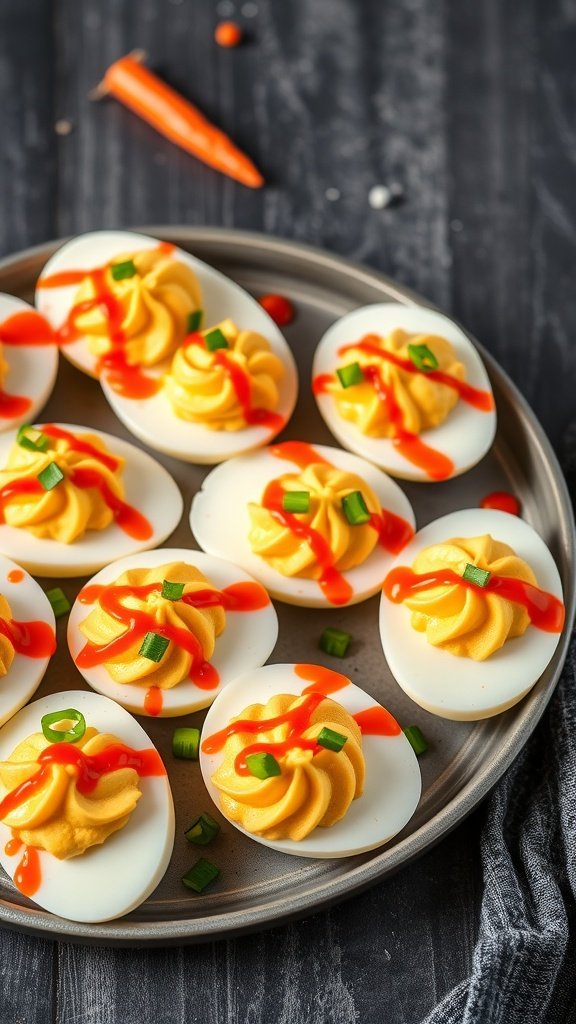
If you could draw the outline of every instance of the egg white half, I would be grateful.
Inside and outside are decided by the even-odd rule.
[[[57,425],[74,433],[94,434],[102,439],[111,453],[125,459],[122,477],[125,492],[124,501],[134,507],[148,519],[153,531],[149,539],[143,541],[130,537],[114,521],[105,530],[88,530],[83,537],[69,545],[49,538],[38,538],[26,530],[0,523],[0,551],[10,555],[14,560],[34,574],[63,577],[74,577],[94,573],[112,560],[158,545],[170,535],[177,526],[183,512],[183,501],[179,489],[169,473],[152,457],[130,443],[92,427],[59,423]],[[0,435],[0,466],[5,467],[10,448],[15,441],[15,433]],[[42,424],[36,424],[37,429],[42,430]]]
[[[0,431],[10,430],[34,419],[47,402],[53,389],[56,378],[59,358],[57,345],[14,345],[2,343],[2,354],[9,367],[3,389],[9,394],[28,398],[32,405],[21,415],[9,418],[0,416]],[[0,343],[2,339],[2,322],[18,313],[34,310],[29,304],[20,299],[0,292]]]
[[[186,461],[212,464],[268,443],[275,434],[263,426],[252,426],[240,431],[213,431],[201,424],[188,422],[176,416],[166,395],[162,391],[147,399],[129,399],[111,389],[103,373],[101,380],[103,391],[114,412],[133,434],[154,449]],[[223,274],[179,248],[175,248],[173,256],[189,266],[196,275],[202,291],[203,327],[212,326],[227,318],[233,319],[240,329],[251,329],[264,335],[270,343],[271,349],[282,361],[286,373],[279,385],[280,399],[276,411],[287,423],[297,400],[298,380],[296,365],[291,351],[278,327],[261,306],[238,285]],[[120,254],[158,247],[158,239],[126,231],[97,231],[77,237],[57,251],[44,267],[40,278],[68,270],[89,269],[104,265]],[[78,285],[72,287],[37,289],[35,304],[55,328],[59,328],[68,316]],[[62,347],[63,354],[85,373],[97,377],[97,360],[89,351],[86,339]],[[159,377],[168,372],[172,358],[144,371],[150,377]]]
[[[140,778],[142,795],[125,828],[111,835],[103,844],[91,848],[81,855],[67,860],[59,860],[45,851],[39,851],[42,881],[33,901],[49,912],[73,921],[95,923],[111,920],[127,914],[141,904],[159,884],[169,864],[174,840],[174,810],[168,776]],[[139,750],[154,747],[143,728],[129,714],[108,698],[91,692],[73,690],[48,696],[24,708],[0,731],[0,760],[6,760],[18,744],[30,735],[41,730],[40,719],[47,713],[72,708],[82,712],[88,725],[117,736],[126,745]],[[4,851],[12,831],[0,821],[0,864],[12,879],[22,856],[22,850],[13,857]],[[0,796],[6,795],[0,785]]]
[[[478,352],[461,328],[446,316],[424,307],[389,303],[380,303],[359,308],[344,316],[329,328],[320,341],[313,359],[313,378],[321,374],[334,374],[344,361],[338,354],[339,347],[358,341],[366,334],[386,335],[396,327],[413,334],[428,333],[442,336],[451,343],[457,357],[466,367],[466,382],[478,389],[492,393],[490,381]],[[496,432],[496,411],[480,412],[461,399],[443,423],[433,430],[426,430],[419,435],[423,443],[449,457],[455,466],[451,476],[460,475],[477,463],[491,447]],[[365,457],[394,476],[420,482],[433,482],[425,472],[404,458],[394,446],[392,439],[368,437],[353,423],[341,417],[331,393],[315,395],[321,414],[331,432],[343,446]]]
[[[207,707],[232,680],[244,673],[260,667],[272,652],[278,635],[278,618],[270,601],[264,608],[249,612],[226,611],[226,625],[222,634],[216,638],[215,650],[210,662],[218,672],[220,683],[214,690],[200,689],[189,679],[172,688],[162,690],[163,706],[160,718],[182,715]],[[158,549],[125,558],[111,564],[95,576],[88,585],[111,583],[128,569],[153,567],[171,562],[182,561],[199,569],[213,585],[220,589],[238,582],[255,582],[250,576],[237,566],[201,552],[184,549]],[[95,689],[116,701],[128,710],[140,715],[146,715],[144,700],[148,687],[143,685],[115,683],[103,665],[90,669],[80,669],[87,682]],[[76,601],[70,613],[68,625],[68,642],[71,655],[74,660],[87,641],[78,627],[94,606]]]
[[[55,618],[49,601],[41,587],[30,575],[14,562],[0,555],[0,593],[7,599],[12,611],[13,619],[18,622],[43,621],[55,631]],[[43,678],[51,657],[33,658],[16,652],[8,673],[0,679],[0,726],[4,725],[34,694]],[[10,579],[11,574],[23,573],[22,579]]]
[[[251,550],[248,538],[250,527],[248,502],[259,502],[266,485],[273,479],[295,471],[295,462],[273,455],[268,448],[248,455],[235,458],[211,471],[193,499],[190,522],[193,533],[201,547],[210,553],[235,562],[261,582],[273,597],[290,604],[327,608],[333,607],[321,590],[318,581],[284,576]],[[374,490],[382,507],[405,519],[414,527],[415,519],[410,503],[397,484],[380,470],[354,455],[329,446],[313,445],[314,449],[325,459],[338,468],[358,475]],[[378,544],[364,563],[341,574],[354,590],[350,605],[367,599],[378,591],[394,557]]]
[[[480,720],[503,712],[521,700],[536,682],[550,661],[559,642],[560,634],[545,632],[530,625],[523,636],[511,639],[483,662],[453,655],[428,643],[424,635],[414,630],[410,624],[411,611],[405,605],[394,603],[382,594],[379,619],[381,641],[387,662],[397,682],[409,697],[426,710],[441,717],[454,720]],[[411,566],[417,554],[428,546],[458,537],[472,537],[487,534],[509,545],[533,569],[540,588],[562,599],[562,586],[556,565],[545,543],[528,523],[516,516],[498,511],[475,508],[451,513],[436,520],[419,531],[398,557],[393,566]]]
[[[272,841],[246,831],[235,822],[230,822],[244,834],[270,848],[301,857],[336,858],[351,856],[373,849],[386,843],[403,828],[415,812],[421,794],[421,775],[417,759],[407,738],[401,732],[395,736],[363,736],[363,750],[366,762],[365,788],[362,796],[352,802],[344,818],[329,828],[317,828],[301,841],[285,840]],[[215,701],[206,717],[202,732],[203,740],[226,727],[232,718],[239,715],[252,703],[265,703],[276,694],[293,693],[298,696],[311,684],[296,674],[295,665],[287,664],[268,665],[237,680]],[[354,714],[378,703],[359,687],[351,683],[330,697]],[[205,784],[214,803],[221,811],[219,793],[210,779],[224,759],[222,753],[207,755],[201,751],[200,764]]]

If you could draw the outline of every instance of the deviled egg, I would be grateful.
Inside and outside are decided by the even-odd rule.
[[[169,863],[174,841],[174,810],[168,778],[162,760],[141,726],[124,710],[104,696],[75,690],[48,696],[22,709],[0,732],[0,863],[22,893],[50,912],[78,922],[100,922],[118,918],[139,906],[159,884]],[[32,790],[20,784],[35,779]]]
[[[269,597],[263,587],[237,566],[197,551],[182,549],[159,549],[124,558],[106,567],[81,591],[69,617],[68,640],[71,655],[88,684],[137,714],[168,716],[183,715],[205,707],[235,678],[262,665],[271,653],[278,637],[278,619]],[[149,638],[151,634],[159,639],[155,646]]]
[[[55,382],[58,365],[58,347],[50,326],[37,311],[21,299],[5,294],[0,294],[0,431],[9,430],[27,421],[33,420],[49,399]]]
[[[32,696],[40,684],[56,647],[54,614],[48,598],[35,580],[22,567],[0,555],[0,726],[10,719]]]
[[[381,471],[353,454],[326,446],[289,441],[237,458],[213,469],[192,501],[191,528],[200,546],[209,553],[235,562],[260,581],[274,598],[306,607],[327,607],[358,603],[377,593],[392,559],[413,535],[415,519],[410,504],[398,485]]]
[[[382,846],[401,830],[411,818],[420,800],[421,773],[413,749],[393,716],[345,676],[317,665],[301,664],[270,664],[235,681],[213,704],[206,718],[202,733],[200,763],[205,784],[214,803],[239,830],[259,842],[281,852],[306,857],[331,858],[351,856]]]
[[[12,556],[18,563],[34,573],[64,577],[84,575],[96,571],[111,560],[158,545],[174,530],[181,517],[183,504],[179,490],[169,473],[150,456],[127,442],[95,429],[70,424],[42,424],[23,428],[16,433],[0,435],[0,550]]]
[[[396,477],[425,482],[443,480],[464,473],[484,456],[493,442],[496,428],[496,412],[490,383],[480,356],[464,332],[450,319],[428,308],[384,302],[356,309],[333,324],[321,339],[314,356],[312,386],[320,412],[330,430],[343,446],[360,454]]]
[[[556,565],[545,543],[526,521],[498,510],[469,509],[448,514],[424,527],[398,557],[385,580],[380,609],[380,634],[385,657],[397,682],[410,698],[429,712],[452,720],[476,720],[493,716],[516,704],[536,683],[555,652],[564,623],[561,582]]]

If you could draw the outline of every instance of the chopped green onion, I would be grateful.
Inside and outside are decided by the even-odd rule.
[[[64,479],[64,475],[59,466],[54,461],[45,467],[36,477],[46,491],[52,490],[55,487]]]
[[[198,893],[200,893],[212,882],[219,876],[221,870],[205,858],[200,858],[186,874],[181,878],[184,885]]]
[[[211,352],[220,349],[229,348],[228,342],[224,334],[219,328],[216,328],[204,335],[206,347]]]
[[[328,627],[322,632],[319,643],[320,649],[329,655],[342,658],[346,653],[352,638],[351,634],[333,627]]]
[[[119,263],[112,264],[110,268],[112,277],[116,281],[131,278],[137,274],[137,269],[134,260],[130,259]]]
[[[70,611],[71,605],[61,588],[57,587],[46,591],[46,595],[52,607],[55,617],[58,618]]]
[[[339,378],[342,387],[345,388],[361,383],[365,379],[363,371],[359,363],[355,362],[338,369],[336,372]]]
[[[170,643],[169,639],[153,632],[147,632],[138,653],[142,656],[156,663],[160,662],[166,651]]]
[[[468,562],[463,573],[462,578],[480,587],[485,587],[491,575],[490,571],[482,569]]]
[[[16,439],[19,446],[32,451],[44,452],[48,449],[49,443],[49,438],[42,432],[27,424],[24,424],[19,428]]]
[[[205,811],[184,833],[188,841],[196,845],[207,845],[211,840],[217,836],[220,831],[220,825]]]
[[[283,510],[292,513],[307,513],[310,508],[310,493],[306,491],[289,491],[284,493],[282,501],[282,506]]]
[[[360,491],[354,491],[347,495],[342,500],[342,508],[347,521],[352,525],[361,525],[370,521],[371,515],[366,505],[365,499]]]
[[[246,764],[251,774],[257,778],[264,780],[272,777],[281,775],[281,768],[274,756],[267,752],[261,752],[257,753],[246,755]]]
[[[200,729],[193,727],[180,727],[175,729],[172,741],[172,747],[173,755],[178,758],[194,760],[198,760],[198,756],[200,737]]]
[[[325,748],[334,752],[340,752],[347,741],[348,737],[336,731],[326,727],[323,727],[316,740],[317,744]]]
[[[417,756],[426,752],[428,748],[427,742],[418,726],[414,725],[403,728],[404,734],[410,743],[414,751]]]
[[[187,333],[192,333],[198,331],[201,326],[203,317],[203,310],[197,309],[188,314],[187,327]]]
[[[44,715],[41,719],[41,726],[44,737],[54,743],[64,742],[73,743],[77,742],[83,737],[86,730],[86,722],[84,716],[78,711],[74,709],[65,709],[67,710],[58,711]],[[75,723],[72,729],[52,729],[51,726],[57,723],[69,722],[70,721]]]
[[[427,345],[423,344],[408,344],[408,354],[411,361],[417,368],[425,372],[429,372],[437,369],[439,364],[437,358]]]
[[[183,583],[172,582],[167,580],[163,580],[161,593],[161,597],[168,600],[176,601],[181,599],[184,589],[185,584]]]

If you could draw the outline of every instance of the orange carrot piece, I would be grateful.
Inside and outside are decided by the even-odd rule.
[[[223,21],[218,24],[215,29],[214,36],[216,43],[220,46],[226,48],[233,48],[238,46],[242,40],[243,36],[242,30],[237,23],[230,21]]]
[[[171,141],[215,169],[252,188],[260,188],[265,180],[250,159],[239,150],[227,135],[208,121],[198,109],[155,75],[141,63],[142,54],[124,56],[109,67],[100,86],[96,92],[99,97],[108,94],[113,96]]]

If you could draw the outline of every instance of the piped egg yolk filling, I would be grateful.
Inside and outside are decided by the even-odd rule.
[[[111,454],[99,436],[88,434],[71,435],[64,431],[57,431],[58,436],[49,436],[48,448],[44,451],[27,449],[15,442],[10,450],[5,468],[0,471],[0,514],[9,526],[25,529],[39,538],[49,538],[68,544],[78,539],[88,530],[102,530],[109,526],[115,517],[114,507],[122,504],[124,489],[121,477],[124,459]],[[50,475],[54,472],[63,477],[50,487]],[[40,481],[41,476],[48,482],[48,487]]]
[[[352,801],[362,795],[365,776],[365,762],[360,729],[349,713],[337,702],[315,693],[301,698],[288,693],[273,696],[266,704],[251,705],[232,721],[223,749],[225,758],[211,779],[219,791],[223,812],[247,831],[271,840],[302,840],[318,826],[329,827],[344,817]],[[262,780],[241,769],[245,759],[253,749],[271,752],[281,768],[281,774]],[[346,737],[345,745],[338,752],[317,746],[316,739],[324,727]],[[208,737],[208,744],[218,737]]]
[[[28,846],[44,850],[59,859],[66,859],[80,855],[90,847],[101,844],[112,834],[125,826],[141,795],[138,770],[131,767],[120,767],[100,775],[95,785],[86,788],[79,785],[79,768],[74,764],[40,759],[57,746],[71,748],[72,744],[53,745],[40,732],[30,736],[18,745],[7,760],[0,763],[0,781],[9,796],[14,793],[18,797],[0,819],[12,830],[14,837]],[[112,735],[99,733],[94,727],[88,727],[81,740],[73,745],[79,756],[97,759],[111,748],[121,746],[121,741]],[[61,722],[58,727],[64,729],[74,723]]]
[[[411,335],[398,327],[385,336],[370,335],[358,343],[347,346],[341,367],[357,362],[363,371],[364,380],[344,388],[337,378],[325,388],[333,395],[339,414],[356,425],[364,435],[380,438],[395,438],[402,432],[417,435],[426,430],[440,425],[458,402],[458,392],[454,388],[434,380],[427,372],[412,372],[393,360],[406,361],[408,367],[412,365],[408,345],[426,346],[437,360],[438,370],[460,381],[464,381],[466,376],[465,366],[456,358],[452,345],[444,338],[428,334]]]
[[[482,661],[501,648],[509,639],[522,636],[531,622],[527,609],[521,604],[479,586],[465,586],[456,580],[450,583],[418,589],[417,584],[404,599],[404,603],[411,611],[411,625],[417,631],[425,634],[427,642],[454,655]],[[412,572],[420,576],[449,569],[459,577],[463,576],[467,563],[486,571],[496,577],[505,577],[537,586],[537,580],[529,565],[515,554],[512,547],[487,535],[477,537],[450,539],[443,543],[430,546],[419,553],[412,566]]]
[[[370,514],[376,516],[380,514],[380,504],[372,489],[358,476],[325,463],[313,463],[297,474],[286,474],[272,481],[266,489],[260,503],[250,503],[248,507],[251,525],[248,539],[253,551],[284,576],[319,579],[328,568],[342,572],[361,564],[368,558],[378,542],[378,531],[369,522],[359,525],[351,525],[343,510],[342,499],[354,492],[360,491]],[[283,496],[291,491],[308,492],[310,496],[309,511],[304,513],[288,513],[283,510]]]
[[[104,358],[120,343],[126,363],[131,366],[152,366],[171,355],[187,334],[189,314],[201,307],[201,293],[199,283],[192,269],[161,249],[152,249],[116,256],[112,264],[99,273],[87,274],[74,296],[73,319],[75,331],[86,337],[89,350],[95,357]],[[131,263],[136,271],[126,276],[114,277],[114,268]]]
[[[203,425],[213,430],[240,431],[257,421],[263,412],[271,412],[277,408],[279,400],[279,383],[284,375],[284,367],[280,358],[272,352],[267,338],[254,331],[239,329],[232,320],[225,320],[214,328],[190,335],[185,344],[175,353],[170,373],[164,378],[164,389],[176,415],[183,419]],[[205,343],[206,336],[215,331],[221,332],[228,346],[210,350]]]
[[[0,342],[0,391],[4,390],[4,387],[9,370],[9,365],[4,356],[4,347]]]
[[[0,677],[5,676],[8,672],[14,659],[15,653],[15,648],[8,633],[8,630],[4,631],[1,624],[11,622],[12,618],[12,610],[6,598],[0,594]]]
[[[227,616],[218,597],[219,593],[197,568],[181,562],[175,562],[148,569],[132,569],[125,572],[112,584],[99,588],[94,608],[78,627],[88,642],[78,660],[104,665],[111,678],[120,684],[140,684],[170,689],[188,678],[193,670],[210,659],[214,651],[216,638],[224,631]],[[154,633],[169,640],[159,662],[139,653],[147,633]],[[179,599],[168,599],[162,596],[163,581],[184,585]]]

